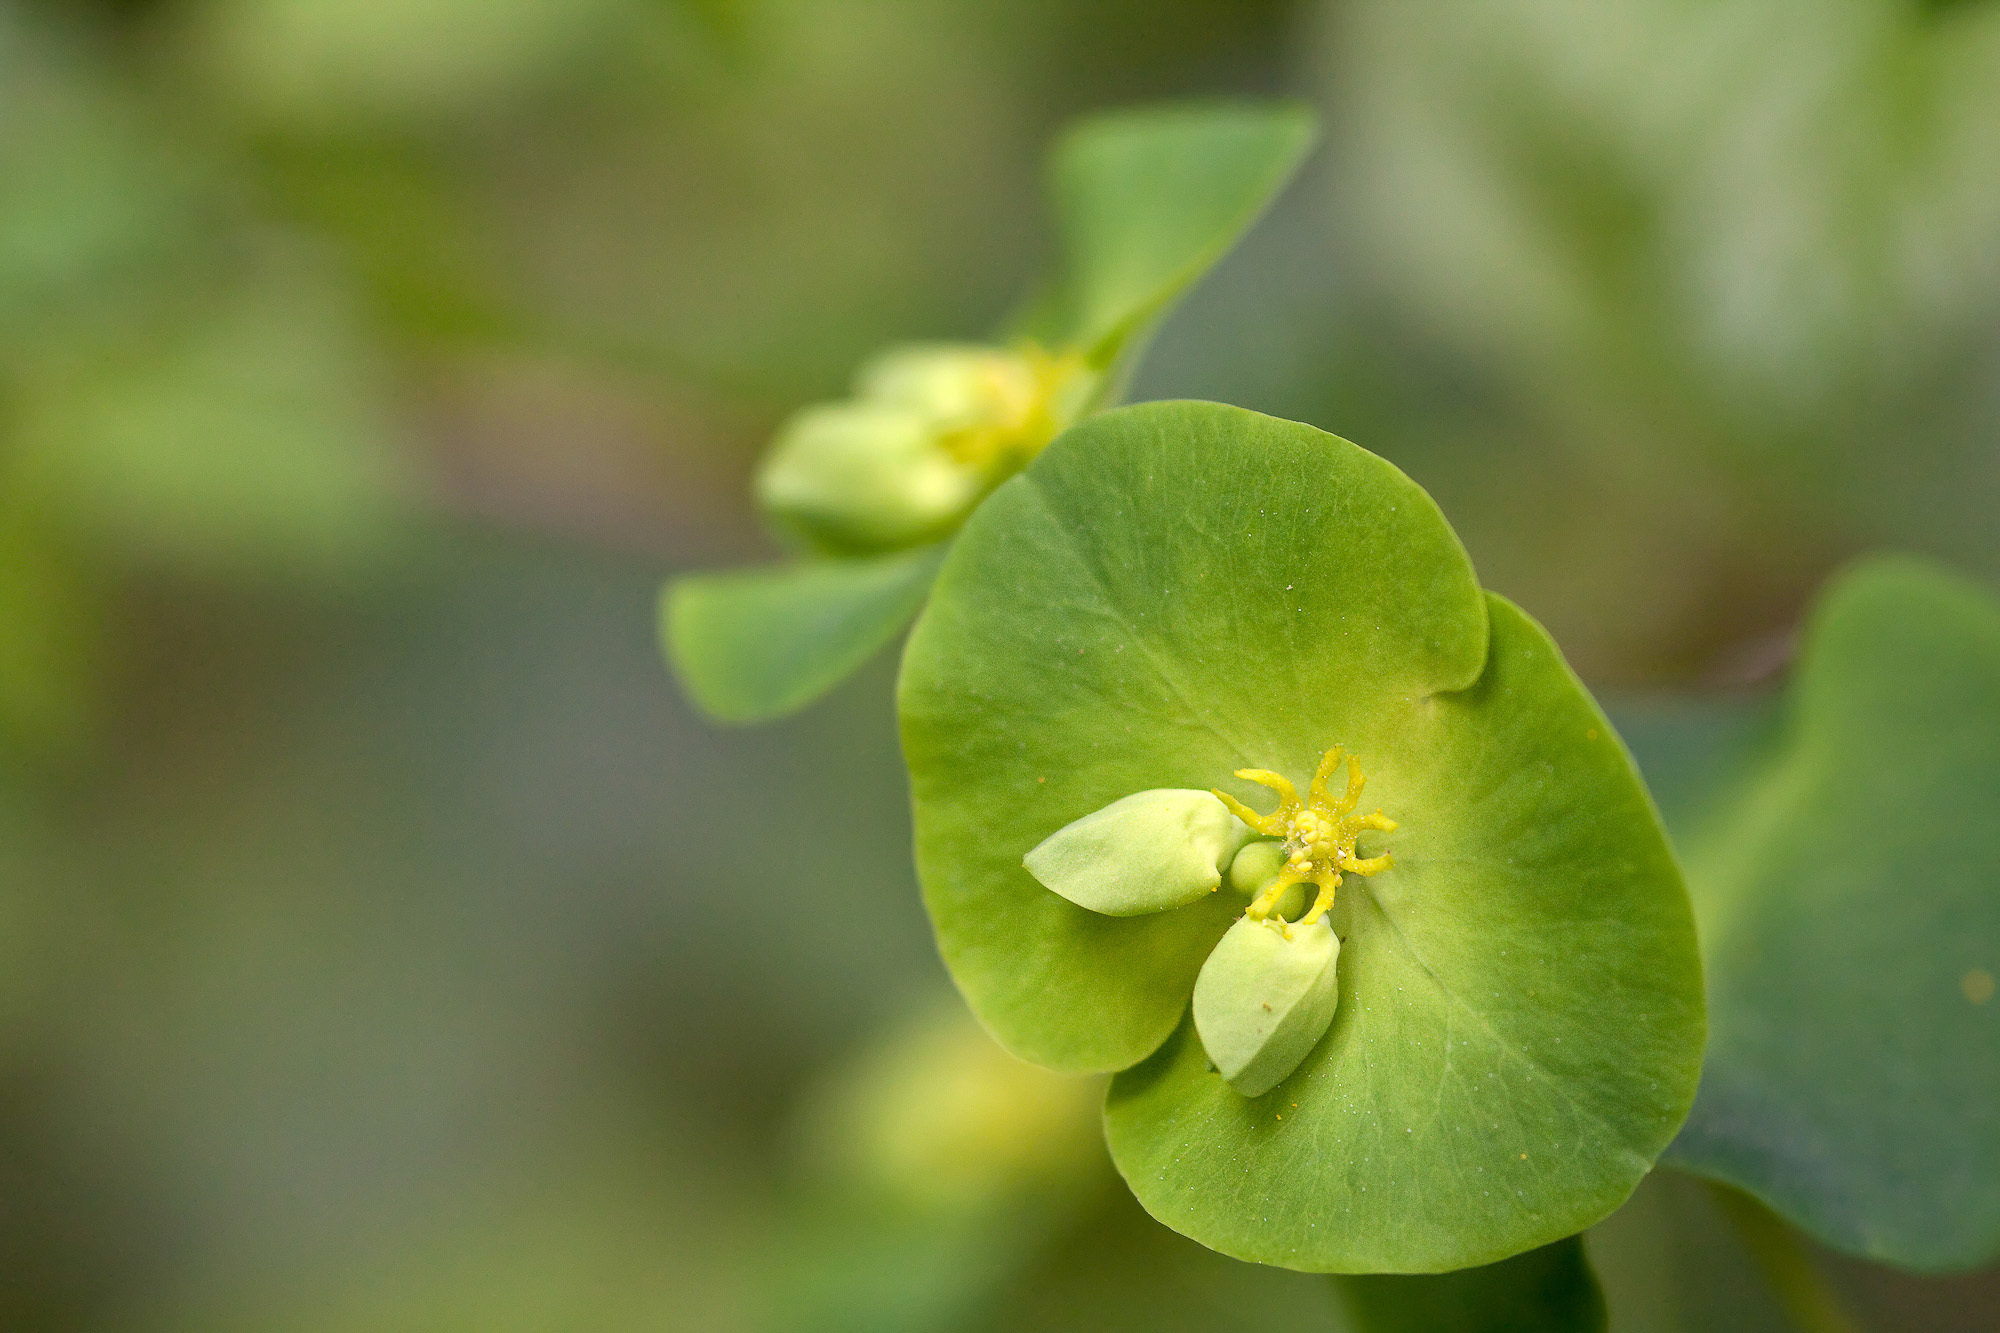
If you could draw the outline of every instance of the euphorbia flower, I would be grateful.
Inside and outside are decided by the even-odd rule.
[[[1248,1259],[1319,1271],[1437,1271],[1485,1263],[1579,1232],[1623,1202],[1687,1114],[1704,1039],[1701,982],[1687,895],[1651,804],[1621,743],[1542,630],[1508,602],[1481,591],[1464,551],[1429,497],[1382,459],[1316,429],[1207,403],[1154,403],[1108,413],[1075,426],[983,504],[962,533],[906,652],[900,695],[920,872],[946,963],[982,1021],[1016,1053],[1060,1070],[1114,1070],[1106,1131],[1121,1172],[1154,1216],[1217,1249]],[[1137,793],[1222,791],[1268,837],[1236,852],[1220,888],[1135,916],[1090,911],[1039,883],[1022,858],[1073,823]],[[1273,914],[1296,933],[1309,914],[1338,938],[1337,988],[1327,1004],[1309,959],[1273,961],[1284,1004],[1331,1007],[1330,1023],[1275,1086],[1254,1096],[1260,1036],[1225,1053],[1252,1059],[1219,1073],[1201,1043],[1197,975],[1239,919],[1266,930]],[[1335,746],[1360,759],[1378,821],[1329,789]],[[1274,816],[1247,806],[1253,781],[1280,791]],[[1287,1058],[1321,1010],[1309,1006],[1281,1044]],[[1284,787],[1318,774],[1305,800]]]

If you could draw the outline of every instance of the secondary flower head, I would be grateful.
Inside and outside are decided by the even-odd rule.
[[[1094,380],[1076,353],[1053,354],[1031,343],[1009,348],[967,344],[921,344],[892,348],[860,369],[851,398],[804,408],[783,426],[756,479],[759,504],[779,523],[815,545],[838,551],[882,551],[934,540],[948,533],[992,487],[1021,468],[1082,410]]]

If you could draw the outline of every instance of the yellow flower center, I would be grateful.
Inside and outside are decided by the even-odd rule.
[[[1033,343],[1025,343],[1006,353],[996,353],[971,370],[970,397],[976,405],[962,421],[946,426],[939,443],[957,461],[997,479],[1026,466],[1070,421],[1087,367],[1082,355],[1075,352],[1052,353]]]
[[[1271,788],[1281,797],[1277,810],[1263,816],[1220,789],[1212,791],[1239,819],[1265,836],[1283,838],[1287,859],[1277,878],[1261,890],[1246,912],[1254,920],[1266,919],[1291,885],[1310,881],[1318,887],[1317,898],[1298,924],[1313,924],[1332,906],[1336,890],[1346,872],[1370,877],[1393,865],[1389,853],[1365,858],[1358,856],[1355,846],[1363,830],[1392,831],[1398,826],[1378,810],[1368,815],[1354,814],[1366,781],[1355,758],[1347,755],[1348,779],[1345,793],[1337,800],[1329,792],[1327,782],[1343,760],[1344,748],[1336,745],[1323,756],[1303,802],[1291,781],[1274,772],[1257,769],[1238,770],[1234,776]]]

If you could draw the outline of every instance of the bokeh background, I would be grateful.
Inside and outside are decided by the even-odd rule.
[[[1028,285],[1049,248],[1036,176],[1050,134],[1081,111],[1167,97],[1291,95],[1321,108],[1327,141],[1287,197],[1166,326],[1135,393],[1217,398],[1313,422],[1390,457],[1436,494],[1488,582],[1537,614],[1623,719],[1668,799],[1701,783],[1699,755],[1783,673],[1798,613],[1830,569],[1864,549],[1923,550],[1990,581],[2000,553],[2000,4],[1992,0],[1105,0],[0,0],[0,1326],[10,1330],[1212,1330],[1338,1326],[1329,1283],[1214,1257],[1141,1216],[1096,1144],[1092,1084],[1044,1077],[998,1054],[955,1008],[915,895],[886,659],[792,722],[725,733],[694,717],[659,664],[653,606],[664,575],[774,555],[746,500],[749,471],[774,425],[887,341],[985,335]],[[1662,1177],[1591,1237],[1621,1333],[1782,1328],[1740,1245],[1699,1186]],[[1995,1275],[1919,1280],[1828,1260],[1871,1328],[1941,1331],[2000,1327]]]

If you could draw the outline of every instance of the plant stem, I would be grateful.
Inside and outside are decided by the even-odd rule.
[[[1734,1226],[1788,1318],[1801,1333],[1864,1333],[1861,1325],[1833,1289],[1796,1232],[1760,1201],[1732,1187],[1711,1183],[1711,1194]]]

